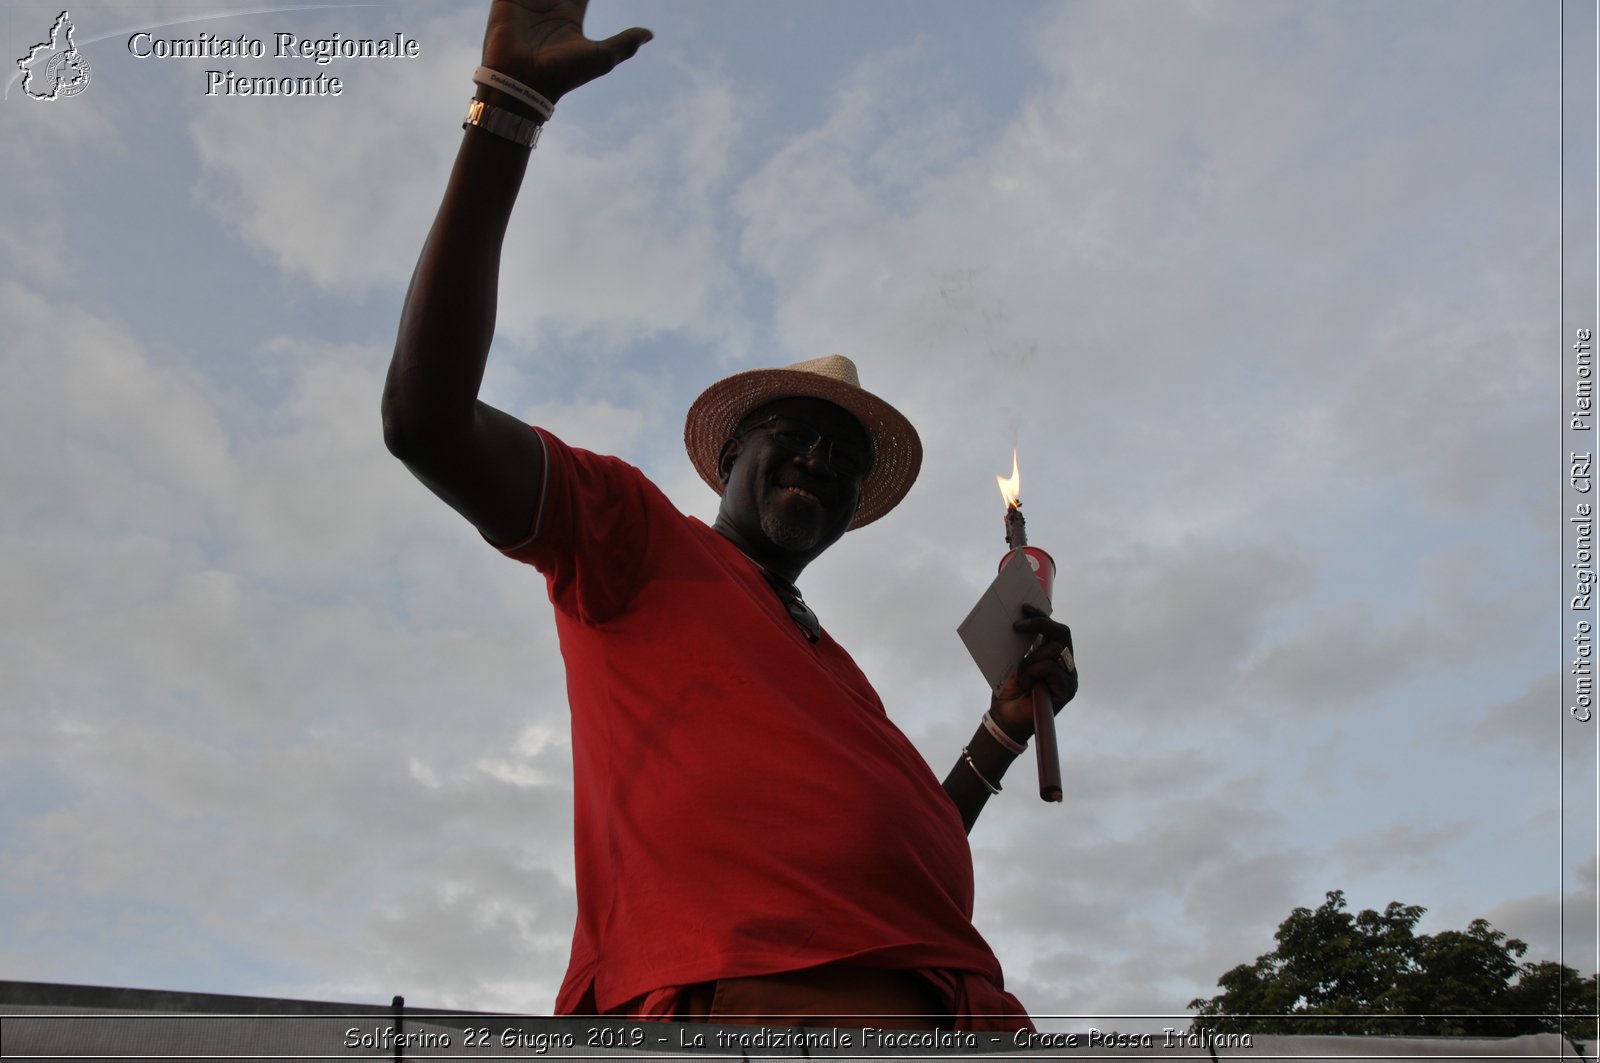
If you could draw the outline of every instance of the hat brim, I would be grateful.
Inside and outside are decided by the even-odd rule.
[[[720,496],[724,490],[717,465],[723,445],[731,438],[741,421],[754,409],[781,398],[808,397],[831,402],[854,416],[868,435],[873,449],[873,463],[860,485],[860,499],[850,530],[876,521],[901,501],[916,479],[922,460],[921,440],[910,422],[891,405],[861,388],[814,373],[788,369],[756,369],[735,374],[711,385],[691,405],[685,425],[685,447],[698,474]]]

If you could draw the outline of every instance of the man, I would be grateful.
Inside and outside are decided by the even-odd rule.
[[[557,1012],[723,1021],[870,1021],[870,1025],[1028,1027],[1025,1010],[1002,986],[999,962],[971,924],[972,864],[965,834],[1032,730],[1031,687],[1046,683],[1058,710],[1077,689],[1067,628],[1039,614],[1017,624],[1039,637],[941,786],[846,653],[823,630],[794,585],[804,568],[848,530],[881,517],[905,495],[921,466],[918,434],[894,407],[861,387],[854,364],[838,356],[739,374],[710,386],[690,409],[684,437],[694,466],[723,499],[713,527],[683,516],[631,465],[572,447],[476,399],[493,330],[499,249],[536,132],[555,99],[629,58],[651,35],[637,28],[596,43],[582,34],[583,3],[573,0],[494,0],[476,98],[443,202],[409,289],[384,399],[385,441],[416,475],[510,557],[535,565],[546,577],[567,669],[574,749],[578,922]]]

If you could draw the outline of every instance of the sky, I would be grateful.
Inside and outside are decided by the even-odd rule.
[[[1595,312],[1561,252],[1593,241],[1593,135],[1562,137],[1562,7],[1553,0],[1124,0],[1105,2],[594,0],[592,37],[643,24],[656,36],[632,61],[562,100],[533,157],[507,240],[485,401],[645,470],[684,512],[710,520],[716,503],[682,453],[683,412],[705,386],[731,372],[841,353],[919,428],[927,455],[918,484],[893,514],[844,538],[801,579],[807,599],[941,778],[987,705],[987,690],[954,633],[1005,552],[997,475],[1018,449],[1030,538],[1057,558],[1056,614],[1073,628],[1082,690],[1058,721],[1066,800],[1045,805],[1021,762],[975,828],[976,917],[1017,995],[1048,1029],[1179,1024],[1225,971],[1270,950],[1278,923],[1338,888],[1352,909],[1424,905],[1423,933],[1486,919],[1545,958],[1596,971],[1596,727],[1569,714],[1564,335]],[[561,661],[542,579],[496,553],[384,450],[377,407],[405,289],[459,143],[486,7],[429,0],[306,6],[172,1],[74,4],[69,11],[90,82],[70,98],[29,99],[14,68],[0,105],[0,424],[0,675],[0,978],[545,1013],[562,978],[573,921],[571,766]],[[416,58],[275,58],[277,34],[415,38]],[[208,97],[207,69],[275,77],[338,76],[338,97]],[[156,38],[259,37],[265,58],[137,57],[128,42],[141,29]],[[60,7],[20,0],[0,13],[7,59],[48,38]],[[1565,43],[1581,59],[1595,16],[1573,4]]]

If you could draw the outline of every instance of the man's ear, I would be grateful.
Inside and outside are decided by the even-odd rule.
[[[737,438],[730,438],[723,446],[719,454],[718,467],[719,478],[724,487],[729,482],[732,467],[741,451],[740,445]]]

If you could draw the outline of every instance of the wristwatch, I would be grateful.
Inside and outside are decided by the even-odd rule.
[[[537,144],[542,128],[542,123],[530,120],[503,108],[494,107],[480,100],[473,100],[462,127],[473,126],[527,148],[531,149]]]

